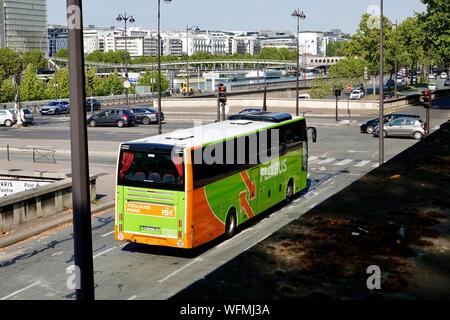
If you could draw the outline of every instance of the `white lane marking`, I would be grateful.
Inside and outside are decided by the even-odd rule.
[[[337,163],[334,164],[337,166],[343,166],[348,164],[354,161],[355,160],[350,159],[346,159],[346,160],[341,161]]]
[[[118,247],[112,247],[93,256],[93,259],[95,259],[100,256],[105,254],[117,248]],[[66,268],[67,273],[68,272],[70,272],[76,267],[73,265],[71,265]]]
[[[114,234],[115,231],[110,231],[112,232],[109,232],[105,234],[104,234],[100,237],[106,237],[112,234]]]
[[[336,160],[335,158],[328,158],[324,160],[318,162],[317,164],[326,164],[332,162]]]
[[[160,283],[164,282],[170,278],[177,274],[186,268],[194,264],[194,263],[204,260],[201,258],[196,258],[196,259],[187,264],[180,268],[176,270],[164,278],[156,282]]]
[[[135,300],[137,297],[138,296],[134,295],[129,298],[126,300]]]
[[[309,157],[308,162],[311,163],[319,159],[318,157],[312,156],[313,157]]]
[[[50,255],[52,256],[52,257],[61,255],[65,252],[63,251],[58,251],[60,252],[56,252]]]
[[[36,282],[26,287],[16,291],[8,295],[1,298],[0,299],[1,300],[5,300],[13,297],[31,288],[40,284],[42,282],[40,281],[36,281]]]
[[[362,161],[355,165],[355,167],[363,167],[370,163],[372,161],[368,160],[363,160],[365,161]]]

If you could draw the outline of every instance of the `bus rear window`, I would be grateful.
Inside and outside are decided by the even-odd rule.
[[[171,153],[133,152],[135,151],[122,151],[119,165],[118,184],[124,186],[169,190],[175,190],[182,191],[184,188],[184,166],[182,161],[182,157],[172,157]]]

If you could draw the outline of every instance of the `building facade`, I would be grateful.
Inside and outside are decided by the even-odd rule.
[[[55,57],[58,52],[62,49],[67,49],[68,47],[68,30],[66,26],[54,25],[49,25],[48,28],[48,53],[49,57]]]
[[[0,0],[0,47],[7,47],[19,53],[23,53],[32,50],[38,49],[46,55],[48,55],[47,9],[47,0]]]

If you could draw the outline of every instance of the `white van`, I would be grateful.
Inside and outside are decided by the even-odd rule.
[[[0,108],[0,125],[5,125],[6,127],[10,127],[13,125],[17,122],[17,118],[16,115],[9,110],[6,109],[2,110]]]
[[[311,99],[311,98],[310,94],[300,94],[298,98],[300,100],[304,100]]]

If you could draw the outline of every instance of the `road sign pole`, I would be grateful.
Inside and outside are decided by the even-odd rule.
[[[76,300],[95,300],[93,265],[92,236],[91,224],[90,185],[87,134],[85,99],[84,53],[83,44],[83,33],[82,0],[67,0],[68,38],[69,60],[70,105],[72,110],[70,120],[72,168],[72,190],[74,245],[74,256],[76,287]]]
[[[339,98],[337,94],[336,97],[336,112],[335,116],[336,122],[340,121],[338,119],[338,98]]]
[[[428,107],[426,111],[426,132],[428,136],[430,133],[430,111],[432,107],[432,93],[430,92],[429,106]]]

